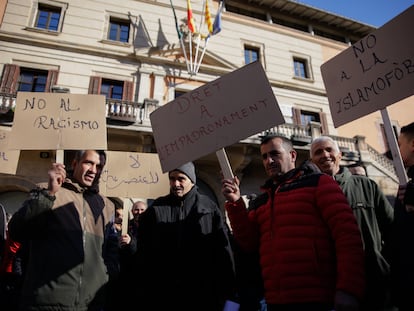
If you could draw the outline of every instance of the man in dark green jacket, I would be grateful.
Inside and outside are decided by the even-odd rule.
[[[366,288],[364,300],[361,304],[360,311],[380,311],[386,309],[389,298],[389,292],[390,288],[389,279],[390,269],[388,259],[384,257],[384,244],[390,237],[390,232],[393,220],[393,208],[388,200],[379,187],[376,182],[365,176],[354,175],[345,167],[340,167],[340,163],[342,155],[337,144],[331,137],[326,136],[322,136],[317,138],[312,142],[310,152],[311,161],[323,172],[334,177],[346,196],[355,216],[360,229],[364,246],[366,270]]]
[[[51,310],[74,311],[100,311],[104,308],[105,287],[108,280],[108,266],[115,266],[110,263],[117,260],[118,238],[113,227],[114,215],[114,205],[109,199],[99,194],[97,184],[105,162],[105,153],[94,150],[77,151],[72,165],[73,173],[67,178],[65,164],[54,163],[48,173],[48,183],[41,185],[32,191],[30,197],[9,221],[9,233],[14,240],[29,243],[30,247],[20,303],[20,310],[32,310],[47,311]]]
[[[134,297],[138,296],[137,303],[137,310],[148,311],[176,310],[185,311],[222,311],[226,299],[234,298],[234,274],[233,259],[227,229],[222,212],[210,198],[200,193],[196,185],[196,175],[193,163],[189,162],[169,172],[170,193],[155,200],[140,217],[137,235],[138,252],[136,279],[139,285]]]

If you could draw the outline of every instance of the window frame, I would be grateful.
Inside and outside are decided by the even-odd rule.
[[[108,29],[107,40],[112,41],[118,42],[126,44],[130,43],[129,40],[130,40],[131,24],[128,20],[124,20],[116,17],[110,16],[109,21]],[[122,41],[122,27],[127,25],[128,29],[128,35],[126,41]],[[116,38],[111,38],[112,28],[113,25],[117,25]]]
[[[29,22],[30,26],[25,28],[26,30],[46,33],[49,34],[58,34],[62,32],[63,24],[64,19],[68,8],[68,3],[65,3],[52,0],[43,0],[39,1],[35,1],[32,10],[31,16]],[[46,8],[50,8],[60,12],[60,16],[58,25],[57,30],[53,30],[45,28],[40,28],[36,26],[38,20],[40,9],[42,6]]]
[[[242,40],[243,65],[244,64],[246,65],[250,63],[246,63],[246,50],[253,50],[257,51],[258,55],[258,57],[257,61],[259,61],[265,68],[265,61],[264,48],[264,44],[256,42]]]
[[[319,122],[321,126],[321,133],[325,135],[329,135],[329,129],[327,120],[327,116],[325,112],[319,110],[307,109],[299,107],[292,107],[292,118],[293,124],[302,126],[306,126],[310,123],[305,124],[302,120],[302,115],[308,113],[306,114],[313,115],[318,115],[320,120]],[[311,121],[314,122],[316,121]]]
[[[292,53],[292,69],[293,79],[301,80],[304,81],[313,82],[314,78],[311,63],[311,57],[303,54],[296,53]],[[297,75],[296,72],[296,63],[300,63],[304,65],[305,76]]]
[[[106,44],[110,44],[114,45],[121,46],[131,47],[133,43],[134,30],[133,26],[137,23],[138,18],[135,16],[114,12],[107,11],[105,17],[105,25],[103,31],[103,37],[101,41]],[[111,27],[111,22],[112,20],[123,22],[129,25],[128,41],[126,42],[121,41],[113,40],[109,38]]]

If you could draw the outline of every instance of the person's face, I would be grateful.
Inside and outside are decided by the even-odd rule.
[[[132,213],[135,219],[136,216],[137,217],[145,211],[147,207],[145,203],[141,202],[138,202],[134,204],[132,209]]]
[[[283,141],[279,138],[274,138],[269,141],[260,147],[263,165],[268,176],[276,180],[280,176],[295,168],[296,155],[297,155],[295,150],[288,151],[284,148]]]
[[[121,208],[119,208],[115,210],[115,228],[119,231],[121,231],[122,227],[123,215],[123,209]]]
[[[311,161],[317,165],[322,172],[328,174],[332,176],[338,173],[340,169],[340,162],[342,157],[341,152],[337,151],[333,143],[329,141],[319,141],[313,143],[311,147]]]
[[[401,156],[403,162],[405,167],[409,167],[414,165],[414,139],[410,139],[407,134],[401,133],[398,138],[398,143]]]
[[[84,186],[91,187],[95,179],[95,178],[99,178],[101,172],[103,167],[102,167],[99,154],[93,150],[87,150],[79,161],[74,160],[73,165],[73,176],[75,180],[79,183]]]
[[[170,187],[171,191],[175,196],[182,197],[190,191],[194,185],[189,178],[185,174],[178,171],[173,171],[169,173],[169,175]]]

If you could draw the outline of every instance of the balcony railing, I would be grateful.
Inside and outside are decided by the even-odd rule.
[[[143,103],[134,102],[107,98],[106,101],[106,117],[109,121],[113,120],[119,122],[123,122],[126,124],[140,124],[150,126],[150,121],[149,116],[152,111],[155,110],[158,105],[158,101],[151,99],[145,99]],[[16,94],[8,93],[0,93],[0,114],[8,114],[14,112],[16,104]]]

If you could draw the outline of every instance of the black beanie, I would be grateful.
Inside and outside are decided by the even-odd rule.
[[[179,171],[183,173],[191,180],[193,184],[196,184],[196,176],[194,164],[192,162],[188,162],[175,169],[169,172],[175,171]]]

